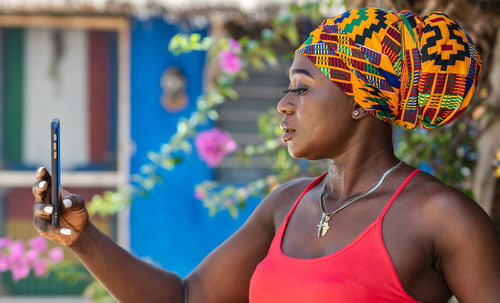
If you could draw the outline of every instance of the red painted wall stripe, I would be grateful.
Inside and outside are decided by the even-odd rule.
[[[88,58],[89,112],[89,132],[90,140],[89,157],[92,164],[101,164],[106,162],[107,158],[110,135],[109,131],[110,105],[109,68],[109,37],[107,32],[97,31],[88,31]]]

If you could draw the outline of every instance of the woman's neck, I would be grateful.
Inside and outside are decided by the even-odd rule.
[[[366,191],[378,182],[384,173],[400,161],[395,157],[392,144],[392,130],[383,127],[378,132],[371,128],[372,134],[365,134],[361,130],[357,132],[347,145],[347,149],[340,155],[329,161],[328,175],[327,177],[328,185],[327,196],[332,197],[336,200],[344,200]]]

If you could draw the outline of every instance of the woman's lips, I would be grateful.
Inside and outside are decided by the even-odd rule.
[[[286,143],[288,141],[292,139],[294,134],[295,134],[295,130],[288,130],[284,131],[281,135],[281,138],[282,142]]]
[[[280,128],[284,131],[281,136],[281,138],[282,142],[286,143],[287,141],[291,140],[295,132],[295,129],[291,128],[285,121],[281,121],[280,124]]]

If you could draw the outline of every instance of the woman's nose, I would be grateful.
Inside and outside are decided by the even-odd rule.
[[[289,115],[294,113],[295,111],[295,105],[291,99],[289,95],[287,95],[280,100],[277,105],[277,110],[282,114],[284,114]]]

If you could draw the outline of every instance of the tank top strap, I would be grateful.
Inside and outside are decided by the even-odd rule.
[[[326,176],[328,172],[325,172],[314,180],[305,188],[297,199],[289,212],[285,218],[284,222],[288,221],[289,217],[290,217],[301,200],[306,193],[314,187]]]
[[[276,233],[277,238],[275,236],[275,240],[276,239],[281,237],[281,235],[284,231],[286,225],[294,211],[304,195],[321,181],[327,174],[327,172],[325,172],[314,180],[304,189],[291,208],[289,212],[284,219]]]
[[[393,195],[389,201],[386,205],[379,217],[380,219],[383,218],[393,203],[406,186],[411,180],[415,175],[417,173],[421,170],[419,169],[415,169],[408,175],[396,191]]]

